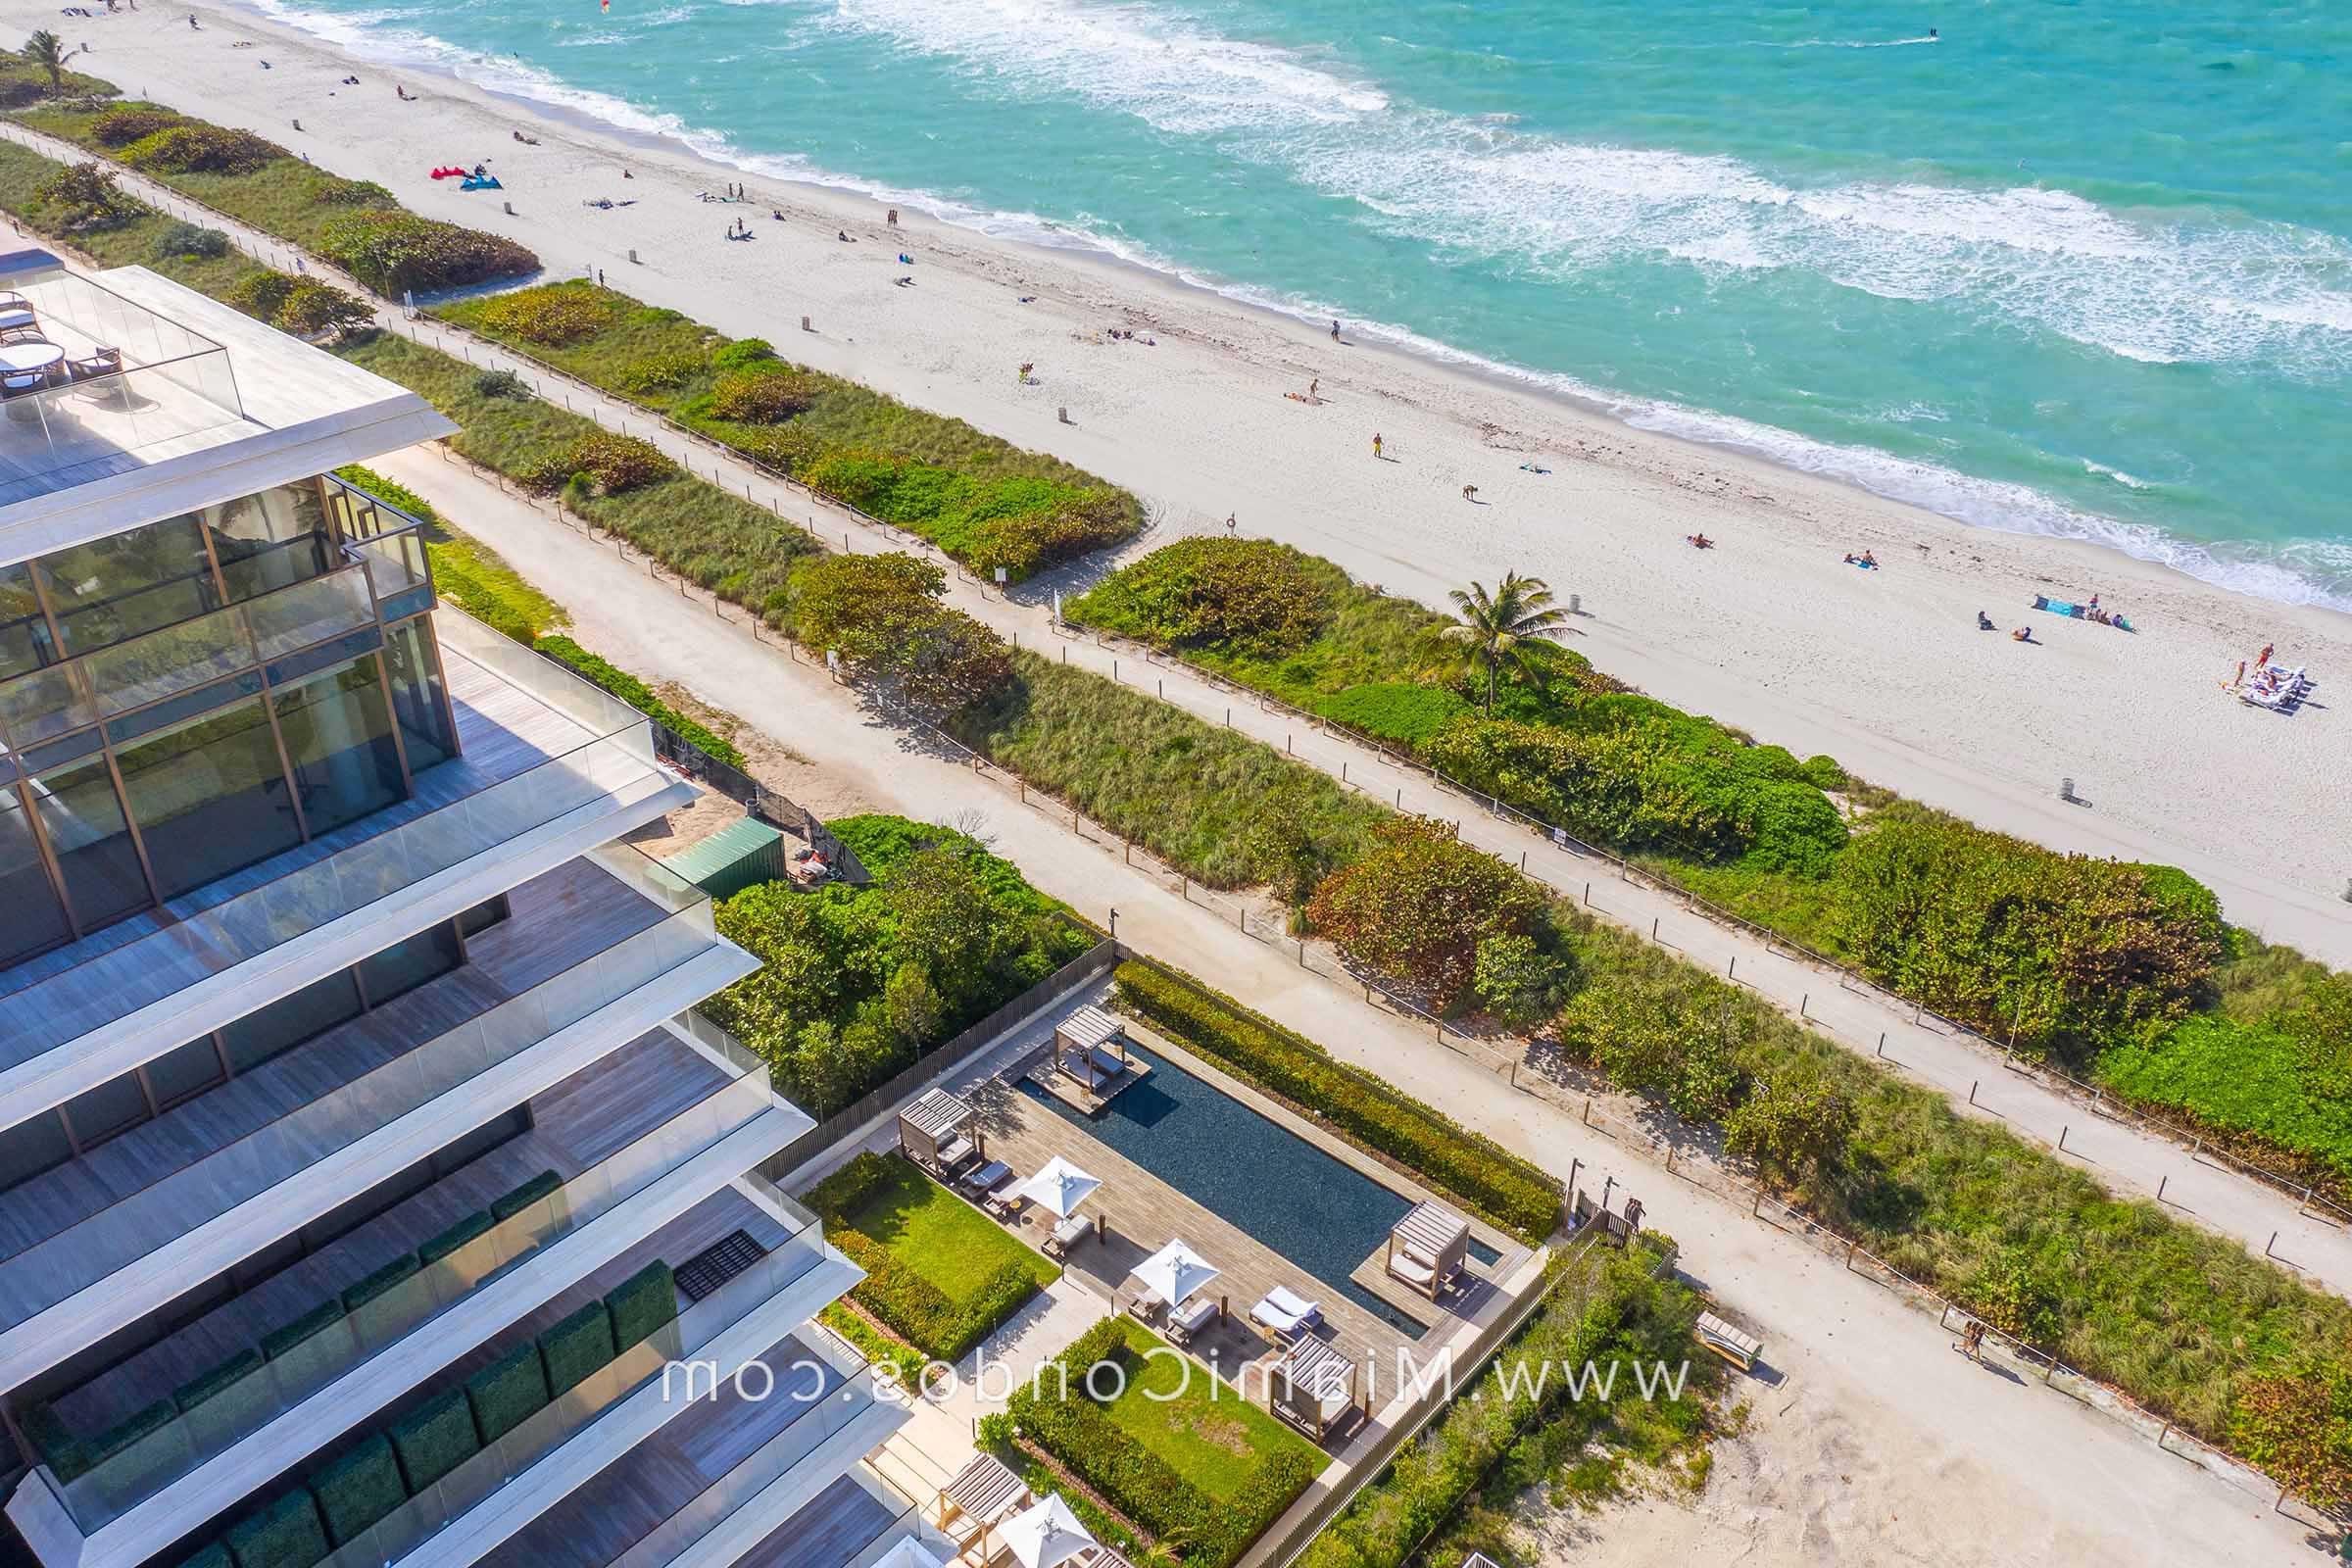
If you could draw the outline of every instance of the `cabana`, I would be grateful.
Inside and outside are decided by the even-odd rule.
[[[1099,1007],[1088,1005],[1077,1008],[1054,1027],[1054,1067],[1092,1092],[1098,1092],[1130,1070],[1122,1019]]]
[[[1389,1274],[1435,1299],[1452,1287],[1466,1266],[1468,1228],[1466,1219],[1434,1201],[1422,1201],[1396,1224],[1390,1235],[1386,1266]]]
[[[1022,1568],[1058,1568],[1073,1557],[1099,1549],[1099,1544],[1091,1537],[1058,1494],[1052,1494],[1004,1524],[1003,1540]]]
[[[1358,1371],[1354,1362],[1328,1343],[1310,1336],[1298,1339],[1277,1364],[1268,1382],[1269,1408],[1276,1416],[1302,1430],[1320,1444],[1354,1408],[1358,1394]]]
[[[956,1544],[958,1559],[986,1565],[1003,1545],[1002,1540],[991,1545],[991,1534],[1034,1500],[1027,1487],[1007,1466],[990,1454],[976,1456],[938,1494],[936,1525]],[[975,1546],[979,1555],[969,1556]]]
[[[909,1160],[948,1179],[980,1157],[972,1105],[935,1087],[902,1110],[898,1118],[900,1150]]]

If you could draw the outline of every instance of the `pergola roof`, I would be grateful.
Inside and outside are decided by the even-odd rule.
[[[1308,1336],[1297,1342],[1276,1368],[1294,1391],[1302,1392],[1325,1406],[1351,1400],[1354,1395],[1356,1368],[1352,1360],[1326,1342]]]
[[[1078,1008],[1056,1025],[1056,1036],[1083,1051],[1106,1044],[1123,1033],[1123,1020],[1098,1006],[1087,1005]]]
[[[933,1088],[900,1112],[900,1119],[906,1127],[936,1140],[947,1138],[967,1124],[974,1115],[972,1106],[943,1090]]]
[[[1023,1481],[994,1455],[980,1454],[941,1491],[942,1499],[969,1518],[991,1524],[1010,1514],[1028,1494]]]
[[[1444,1260],[1451,1250],[1465,1245],[1468,1233],[1468,1223],[1464,1218],[1433,1200],[1424,1200],[1396,1223],[1392,1232],[1393,1238],[1429,1260]]]

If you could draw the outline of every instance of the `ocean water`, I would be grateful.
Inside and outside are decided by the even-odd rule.
[[[2257,595],[2352,609],[2352,8],[2337,1],[1983,0],[1916,7],[1593,0],[263,0],[279,17],[395,58],[685,140],[757,171],[833,181],[998,233],[1105,249],[1232,294],[1604,400],[1633,423],[1748,449],[1990,527],[2090,538]]]

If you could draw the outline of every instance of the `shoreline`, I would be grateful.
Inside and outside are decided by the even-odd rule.
[[[882,224],[884,199],[711,159],[676,136],[606,123],[583,109],[480,87],[450,71],[374,62],[265,13],[199,0],[206,29],[188,34],[182,10],[93,18],[90,69],[124,88],[304,150],[341,174],[380,179],[414,210],[513,236],[539,251],[551,280],[602,266],[613,286],[810,364],[1078,464],[1145,497],[1156,523],[1131,554],[1241,515],[1240,527],[1332,559],[1359,579],[1441,606],[1447,588],[1520,568],[1585,598],[1573,643],[1602,669],[1660,697],[1993,827],[2065,849],[2180,864],[2217,888],[2234,920],[2315,952],[2352,957],[2352,909],[2336,901],[2348,865],[2315,865],[2311,844],[2352,844],[2352,794],[2338,717],[2323,708],[2283,720],[2226,699],[2209,684],[2268,640],[2328,683],[2352,668],[2352,615],[2226,590],[2096,542],[1967,524],[1769,458],[1626,423],[1608,405],[1364,336],[1337,349],[1295,317],[1090,246],[1044,246],[935,219],[905,197],[900,228]],[[423,180],[422,169],[457,152],[495,158],[516,215]],[[2033,593],[2082,600],[2096,590],[2144,629],[2137,637],[2025,611]],[[761,185],[752,205],[708,213],[692,193],[732,178]],[[2008,626],[2034,622],[2033,653],[1973,630],[1979,607]],[[228,43],[264,40],[277,70],[231,71]],[[722,220],[749,213],[760,244],[713,244]],[[886,245],[916,253],[912,288],[894,289]],[[1037,384],[1014,391],[1004,372],[1024,358],[1039,362]],[[1367,464],[1363,442],[1378,428],[1400,463]],[[1888,569],[1858,573],[1839,557],[1867,546]],[[2059,775],[2078,776],[2088,808],[2056,801]],[[1111,323],[1142,330],[1156,346],[1103,340]],[[636,199],[631,210],[577,211],[597,197]],[[1320,404],[1283,400],[1320,376]],[[1692,531],[1720,542],[1702,556],[1682,542]],[[1487,504],[1465,507],[1456,494],[1467,479]],[[356,68],[366,85],[325,98]],[[423,99],[398,103],[387,75]]]
[[[1621,429],[1692,450],[1693,457],[1738,458],[1779,472],[1819,480],[1967,528],[2064,545],[2081,545],[2268,605],[2327,611],[2352,618],[2352,593],[2309,579],[2281,559],[2231,559],[2229,541],[2202,541],[2162,526],[2100,514],[2022,481],[1990,479],[1869,447],[1841,444],[1697,406],[1675,403],[1585,382],[1576,372],[1519,365],[1452,345],[1392,322],[1348,320],[1354,344],[1405,357],[1428,369],[1473,379],[1501,394],[1536,397]],[[1207,303],[1313,330],[1332,318],[1332,307],[1288,300],[1249,282],[1221,279],[1164,258],[1132,253],[1105,237],[1029,214],[981,209],[933,192],[796,166],[793,155],[750,152],[732,145],[723,132],[686,127],[674,115],[638,110],[594,89],[569,86],[536,64],[516,60],[516,70],[549,84],[551,96],[474,79],[461,66],[504,68],[491,56],[414,33],[448,53],[448,58],[401,58],[397,64],[589,135],[841,199],[912,209],[989,244],[1034,251],[1139,275],[1152,284],[1192,292]],[[200,0],[197,9],[222,12],[328,48],[356,54],[373,41],[367,30],[333,16],[254,0]],[[1975,511],[1921,498],[1920,491],[1959,492],[1984,504]],[[599,110],[672,122],[667,128],[623,122]],[[2278,593],[2230,579],[2249,574],[2272,581]],[[2034,516],[2068,518],[2072,526],[2037,526]],[[1038,229],[1069,237],[1066,244],[1040,236]],[[2204,574],[2183,562],[2203,563],[2214,574]]]

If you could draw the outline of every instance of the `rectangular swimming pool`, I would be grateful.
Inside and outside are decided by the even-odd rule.
[[[1151,1075],[1123,1091],[1098,1114],[1087,1116],[1023,1079],[1021,1091],[1311,1274],[1317,1281],[1417,1339],[1427,1329],[1349,1278],[1353,1270],[1385,1243],[1390,1229],[1413,1207],[1411,1201],[1159,1055],[1130,1045],[1128,1055],[1151,1065]]]

